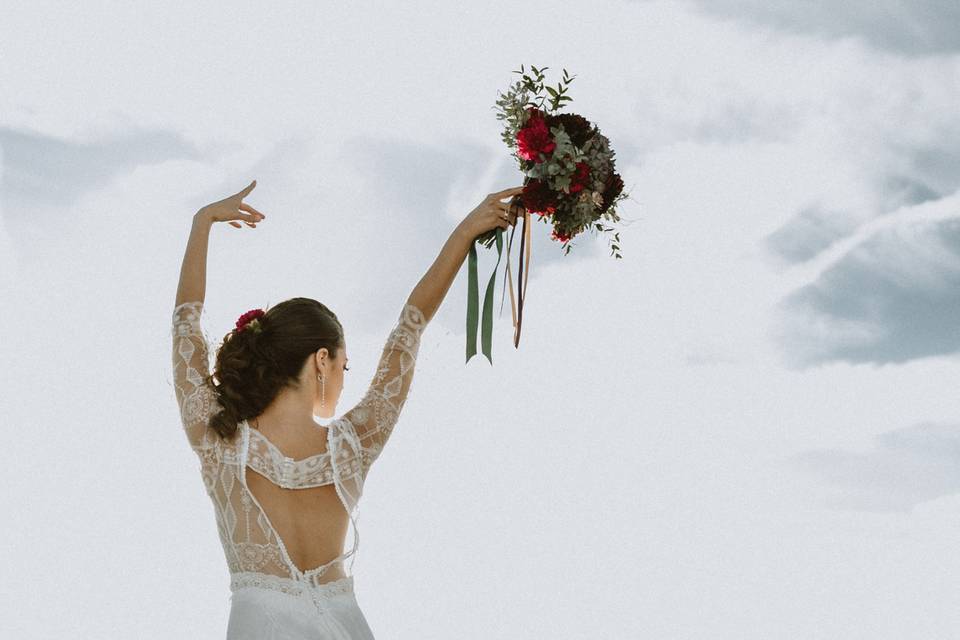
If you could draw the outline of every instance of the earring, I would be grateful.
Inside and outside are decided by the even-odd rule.
[[[320,380],[322,385],[321,408],[324,408],[325,404],[325,380],[322,375],[318,374],[318,380]]]

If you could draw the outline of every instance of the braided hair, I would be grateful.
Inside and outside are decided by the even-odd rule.
[[[248,323],[238,322],[238,326],[226,334],[216,356],[215,367],[208,380],[213,383],[221,410],[210,418],[210,427],[223,439],[233,441],[241,421],[260,415],[284,388],[299,388],[301,372],[308,358],[321,348],[326,348],[332,358],[336,358],[343,347],[343,328],[336,315],[328,307],[311,298],[296,297],[281,302],[262,313],[251,314],[257,330],[252,330]]]

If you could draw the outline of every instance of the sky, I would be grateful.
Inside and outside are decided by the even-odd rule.
[[[954,550],[960,518],[960,360],[960,33],[955,2],[616,1],[515,4],[495,0],[469,7],[443,2],[377,3],[7,3],[0,29],[0,289],[11,305],[0,317],[6,484],[0,636],[21,638],[224,637],[229,609],[229,579],[208,498],[180,425],[169,372],[170,318],[192,213],[258,180],[246,201],[268,216],[256,229],[217,226],[211,231],[204,329],[221,339],[241,312],[296,296],[314,297],[333,309],[344,324],[352,362],[337,414],[360,400],[399,308],[460,220],[489,193],[523,183],[492,109],[522,65],[545,67],[548,85],[572,74],[567,110],[588,117],[609,137],[630,198],[619,205],[620,260],[612,258],[608,235],[584,234],[567,255],[535,225],[521,343],[514,349],[508,299],[494,323],[493,366],[480,354],[464,365],[466,262],[422,338],[414,381],[403,415],[364,489],[355,575],[357,598],[377,638],[685,639],[948,638],[960,627],[960,560]],[[497,254],[479,248],[481,285],[492,271]]]

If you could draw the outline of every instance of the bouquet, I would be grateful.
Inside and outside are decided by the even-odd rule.
[[[572,239],[585,231],[614,232],[601,220],[620,221],[615,205],[629,196],[622,193],[624,183],[615,169],[614,151],[598,127],[579,114],[558,112],[571,98],[565,94],[573,79],[563,68],[563,80],[555,88],[543,85],[543,70],[531,66],[532,75],[525,74],[521,64],[522,78],[496,101],[497,119],[506,121],[502,139],[511,150],[524,176],[524,191],[511,201],[511,207],[523,207],[517,218],[523,220],[518,273],[518,301],[515,302],[510,266],[510,250],[516,226],[512,230],[507,249],[507,263],[504,276],[509,285],[514,329],[514,346],[518,348],[530,258],[530,234],[531,214],[539,215],[538,220],[551,225],[551,239],[561,243],[565,255],[569,254]],[[497,263],[486,288],[481,335],[482,351],[491,363],[493,288],[502,253],[503,229],[497,227],[475,238],[489,249],[495,240],[498,254]],[[468,270],[467,337],[466,361],[475,355],[478,318],[477,254],[475,245],[471,243]],[[619,259],[619,234],[613,232],[612,256]]]

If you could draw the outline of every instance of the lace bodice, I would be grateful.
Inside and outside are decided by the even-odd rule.
[[[333,482],[333,466],[329,450],[300,460],[296,460],[283,454],[272,442],[257,429],[249,429],[249,452],[247,458],[247,465],[279,486],[290,489],[323,486]],[[248,424],[244,423],[242,428],[249,428]]]
[[[206,380],[209,373],[209,348],[200,321],[204,303],[197,301],[176,305],[172,317],[172,358],[174,387],[182,424],[189,445],[198,456],[204,486],[213,503],[219,535],[231,576],[231,589],[252,583],[287,592],[325,588],[331,567],[339,566],[352,581],[352,566],[359,540],[357,525],[358,505],[369,469],[383,449],[408,398],[425,318],[419,307],[406,303],[384,346],[374,377],[361,401],[327,426],[327,451],[298,461],[284,455],[268,438],[243,420],[233,441],[224,441],[208,425],[209,418],[220,410],[214,389]],[[282,488],[295,489],[333,484],[348,516],[353,533],[352,549],[317,567],[303,571],[292,562],[280,537],[247,485],[247,466]],[[349,568],[342,562],[351,556]]]

